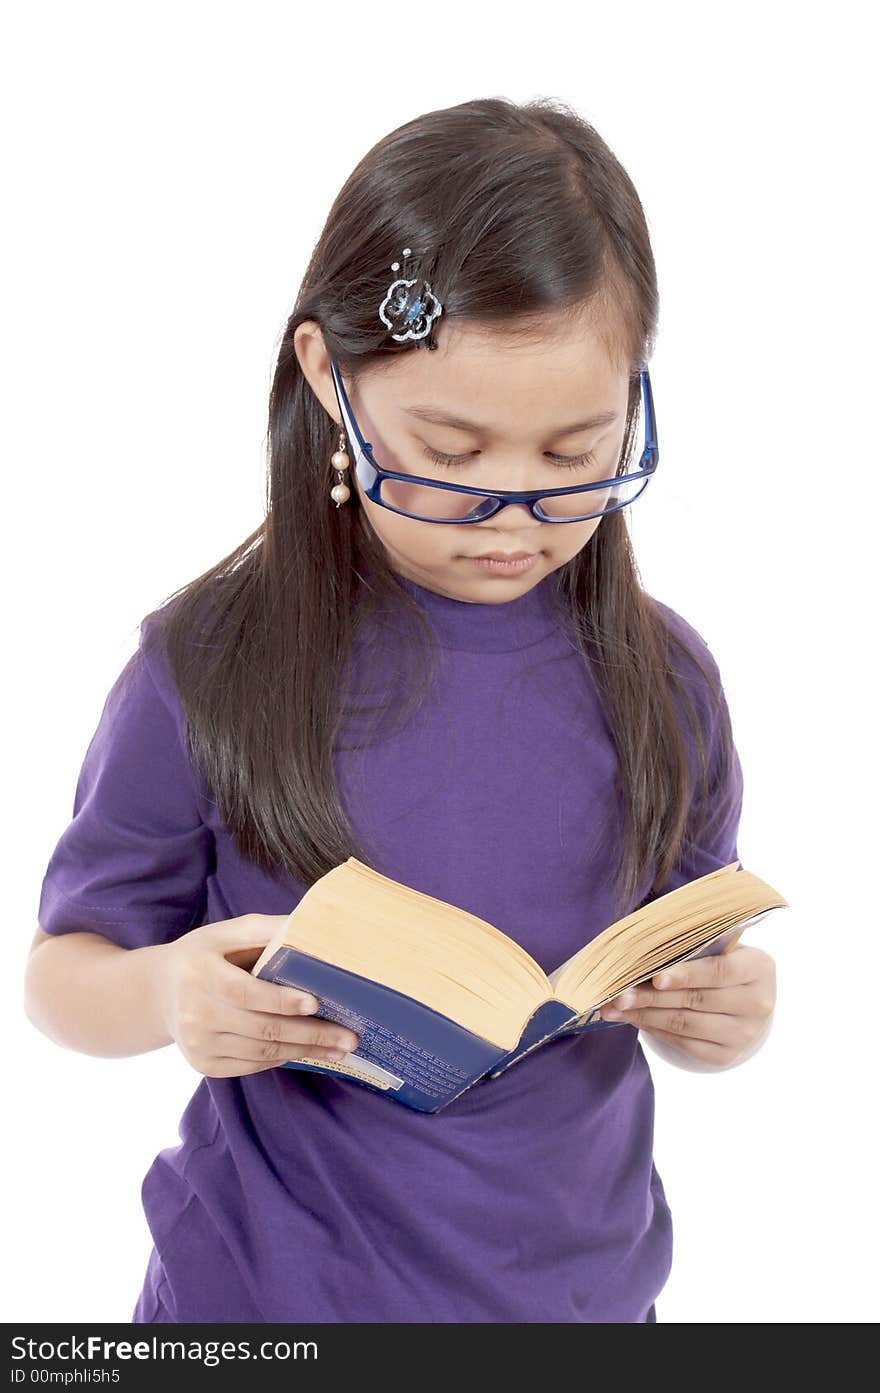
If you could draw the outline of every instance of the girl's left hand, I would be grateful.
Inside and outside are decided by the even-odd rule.
[[[758,1048],[768,1034],[776,1001],[775,961],[763,950],[750,946],[739,946],[725,953],[680,962],[654,975],[651,979],[623,992],[601,1009],[601,1018],[627,1022],[684,1054],[720,1069],[741,1062]]]

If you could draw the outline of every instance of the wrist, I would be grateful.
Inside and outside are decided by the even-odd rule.
[[[168,972],[173,942],[146,946],[127,953],[128,971],[126,989],[134,1011],[142,1022],[142,1037],[141,1048],[142,1052],[163,1047],[175,1041],[170,1028],[168,1008],[169,994],[168,987],[169,979]]]

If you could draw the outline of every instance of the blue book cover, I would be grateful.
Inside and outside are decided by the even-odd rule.
[[[438,1111],[485,1075],[505,1052],[431,1007],[377,982],[329,964],[288,945],[281,946],[256,975],[271,981],[294,986],[312,993],[321,1003],[315,1015],[352,1029],[360,1038],[357,1049],[338,1061],[320,1058],[291,1061],[281,1066],[342,1075],[416,1110],[432,1113]]]

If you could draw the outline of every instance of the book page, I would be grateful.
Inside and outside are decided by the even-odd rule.
[[[653,901],[603,932],[549,976],[557,996],[575,1004],[581,1013],[597,1006],[626,987],[647,979],[664,967],[700,952],[732,930],[738,938],[745,928],[775,908],[787,907],[787,901],[773,888],[735,862]]]

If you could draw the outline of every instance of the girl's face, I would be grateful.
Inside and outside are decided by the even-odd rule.
[[[551,336],[530,344],[505,339],[501,331],[436,321],[436,351],[412,350],[362,375],[356,388],[344,381],[356,418],[378,464],[387,469],[478,488],[518,491],[558,488],[614,476],[623,444],[628,393],[627,368],[613,362],[603,339],[585,314]],[[365,498],[352,468],[346,478],[350,488],[357,488],[365,520],[384,547],[390,567],[428,589],[465,602],[502,603],[526,592],[581,551],[601,523],[601,518],[563,524],[541,523],[521,504],[508,505],[491,518],[475,524],[433,523],[405,517]],[[487,553],[531,553],[536,559],[526,571],[504,572],[478,565],[471,559]],[[331,381],[329,400],[320,395],[337,420],[339,411]],[[591,427],[581,425],[597,415],[607,419]],[[434,459],[434,455],[453,457],[450,464]],[[444,413],[459,423],[439,419]]]

